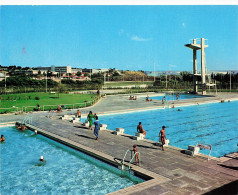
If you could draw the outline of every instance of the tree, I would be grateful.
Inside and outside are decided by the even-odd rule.
[[[79,70],[76,74],[77,76],[81,76],[82,74]]]

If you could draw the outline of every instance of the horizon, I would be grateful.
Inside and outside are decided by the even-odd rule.
[[[192,5],[188,6],[183,5],[179,6],[163,6],[160,5],[156,6],[1,6],[0,12],[1,14],[1,46],[0,65],[7,66],[13,65],[25,67],[47,67],[52,65],[59,66],[70,66],[76,68],[92,68],[96,69],[109,68],[113,68],[127,70],[136,70],[153,71],[155,66],[155,71],[190,71],[193,69],[192,62],[192,50],[184,47],[191,39],[200,38],[208,39],[208,48],[205,49],[206,53],[206,63],[208,71],[215,70],[237,70],[238,60],[238,45],[233,43],[238,43],[238,22],[237,24],[238,11],[237,6],[196,6]],[[200,55],[198,51],[198,70],[200,70]]]

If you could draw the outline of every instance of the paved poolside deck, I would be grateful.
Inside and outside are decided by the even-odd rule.
[[[79,125],[60,120],[58,116],[68,113],[72,113],[72,111],[63,111],[63,113],[56,114],[52,119],[47,118],[48,113],[44,112],[29,114],[33,119],[33,125],[38,127],[49,133],[55,134],[61,138],[90,149],[90,151],[97,153],[116,162],[118,159],[122,159],[126,150],[131,149],[133,144],[137,144],[138,149],[141,153],[142,157],[142,163],[141,167],[133,166],[132,168],[136,171],[147,173],[154,178],[146,182],[112,193],[113,194],[205,194],[203,193],[218,194],[237,194],[238,190],[237,180],[238,178],[238,171],[218,164],[230,160],[225,158],[221,159],[222,162],[214,160],[208,161],[202,158],[189,156],[184,154],[179,150],[173,147],[168,147],[164,152],[152,142],[148,140],[140,141],[133,141],[129,135],[115,136],[109,131],[100,131],[100,140],[96,141],[92,131],[84,128]],[[118,95],[120,96],[110,96],[102,100],[93,107],[83,109],[84,113],[90,110],[97,113],[144,109],[152,109],[155,107],[162,107],[161,102],[146,102],[142,99],[134,101],[128,100],[128,96]],[[238,94],[228,94],[221,97],[207,97],[200,100],[181,100],[178,102],[174,102],[174,105],[198,104],[209,102],[232,99],[238,99]],[[27,115],[1,115],[0,119],[0,123],[21,120]],[[238,160],[234,156],[229,159]],[[219,188],[217,192],[215,188]]]

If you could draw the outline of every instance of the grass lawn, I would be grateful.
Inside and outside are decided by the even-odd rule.
[[[37,104],[39,104],[41,108],[42,111],[43,109],[43,105],[45,110],[54,109],[56,109],[58,104],[63,105],[65,109],[66,108],[72,108],[74,103],[74,108],[80,107],[84,107],[85,105],[85,101],[87,101],[86,105],[89,106],[91,101],[95,100],[97,97],[97,95],[91,94],[60,94],[60,98],[59,99],[57,94],[42,93],[38,92],[39,93],[26,93],[18,94],[4,95],[0,95],[0,108],[12,108],[10,109],[0,109],[0,113],[3,113],[17,110],[16,107],[19,107],[19,110],[26,109],[22,107],[27,107],[27,111],[34,110],[32,109],[36,108]],[[75,103],[81,103],[82,104],[77,104]],[[69,104],[71,105],[66,105]],[[50,106],[45,106],[48,105]]]
[[[127,81],[123,82],[119,81],[120,82],[107,82],[103,85],[108,87],[112,87],[116,86],[117,87],[122,86],[137,85],[142,85],[144,84],[151,85],[154,83],[151,81],[144,81],[144,83],[141,81],[136,82],[134,81]]]

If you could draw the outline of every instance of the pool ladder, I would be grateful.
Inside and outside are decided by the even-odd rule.
[[[125,167],[125,159],[127,155],[128,152],[131,151],[131,158],[129,162],[128,169],[129,172],[131,167],[132,162],[136,155],[137,154],[139,154],[139,167],[141,164],[141,157],[140,152],[138,152],[134,153],[134,156],[133,154],[133,150],[129,149],[125,152],[125,153],[124,157],[122,161],[121,171],[122,170],[126,170]]]
[[[32,117],[27,116],[23,119],[22,124],[26,123],[31,124],[32,124]]]

